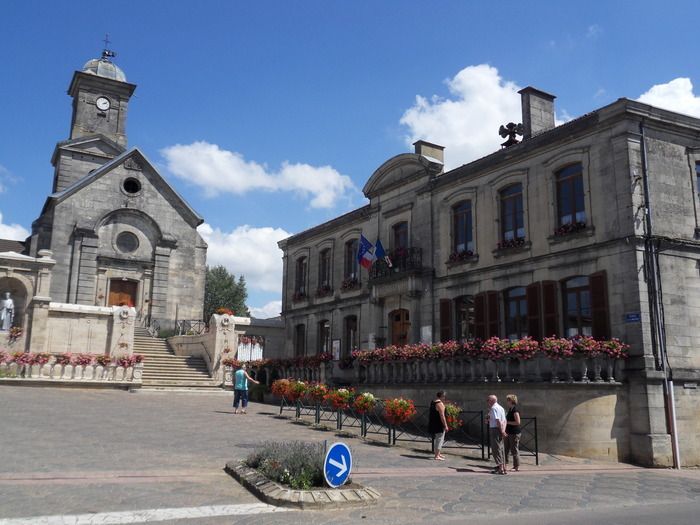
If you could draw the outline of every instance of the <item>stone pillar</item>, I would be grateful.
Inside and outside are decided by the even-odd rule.
[[[160,320],[168,320],[168,286],[171,248],[158,245],[155,251],[155,263],[153,273],[153,283],[151,297],[151,314],[152,318]]]
[[[131,355],[133,352],[134,330],[136,315],[136,310],[132,307],[126,307],[112,306],[112,316],[111,339],[108,345],[110,349],[110,355]]]
[[[99,240],[97,236],[91,236],[83,235],[80,253],[80,259],[77,280],[76,303],[84,305],[94,305],[96,295],[95,290],[97,266],[97,255]]]

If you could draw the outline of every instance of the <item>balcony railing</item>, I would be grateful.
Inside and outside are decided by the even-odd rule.
[[[382,259],[375,261],[370,271],[370,279],[376,279],[413,271],[417,271],[422,269],[422,249],[415,247],[399,249],[387,252],[391,265]]]

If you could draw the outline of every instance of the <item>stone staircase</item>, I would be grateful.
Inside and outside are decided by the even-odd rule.
[[[207,390],[220,389],[221,385],[210,377],[206,364],[202,358],[187,356],[176,356],[165,339],[152,337],[145,328],[136,327],[134,335],[134,353],[144,355],[144,364],[142,389],[188,389]]]

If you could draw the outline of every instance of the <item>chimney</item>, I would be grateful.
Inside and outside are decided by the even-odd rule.
[[[519,91],[521,95],[522,117],[523,129],[524,127],[523,139],[527,139],[555,127],[554,100],[556,97],[533,87],[529,86]]]
[[[423,140],[419,140],[413,143],[415,149],[415,153],[429,158],[434,160],[441,164],[444,164],[444,147],[439,145],[434,144]]]

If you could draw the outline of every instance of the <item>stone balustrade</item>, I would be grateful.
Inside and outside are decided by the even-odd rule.
[[[98,364],[82,365],[61,364],[29,365],[23,365],[12,362],[0,364],[0,381],[12,382],[17,381],[53,381],[62,383],[67,382],[83,382],[113,384],[121,384],[126,383],[133,386],[140,386],[142,382],[143,368],[143,363],[138,363],[131,367],[123,367],[112,364],[104,366]]]
[[[623,371],[618,361],[605,356],[591,357],[578,356],[569,359],[555,360],[538,356],[528,360],[509,359],[496,361],[487,359],[459,358],[436,360],[389,361],[384,362],[354,363],[355,380],[357,384],[369,385],[378,384],[448,383],[485,382],[508,382],[617,383],[623,379]],[[301,377],[290,373],[289,377]]]
[[[292,378],[309,382],[320,382],[324,383],[328,381],[326,366],[323,364],[320,366],[291,366],[287,367],[273,366],[251,367],[248,372],[254,377],[258,376],[262,373],[265,385],[270,386],[274,378]],[[233,368],[229,366],[224,366],[224,386],[231,387],[233,384]]]

